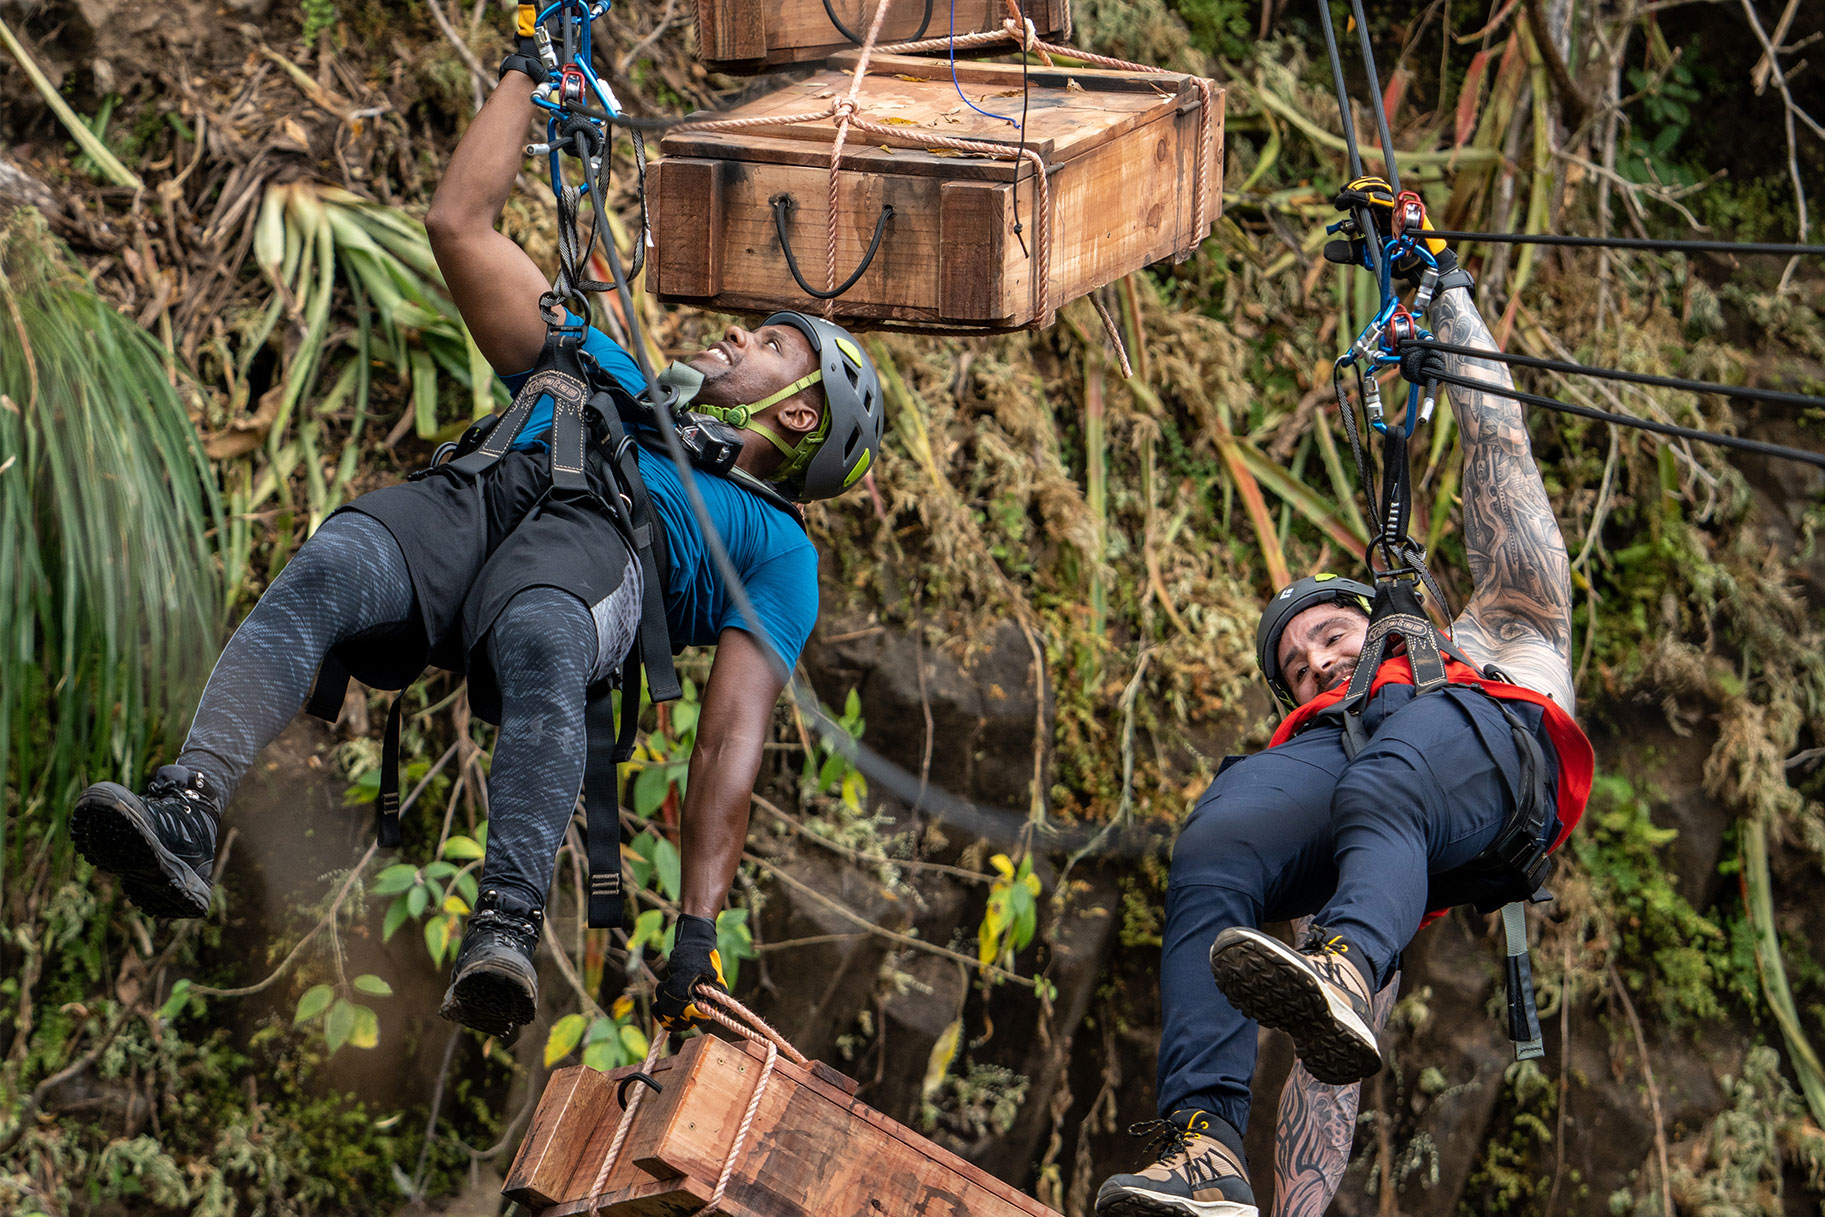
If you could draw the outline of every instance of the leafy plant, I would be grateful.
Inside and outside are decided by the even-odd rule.
[[[644,740],[631,763],[637,767],[633,788],[634,812],[643,819],[653,815],[671,799],[682,800],[687,784],[690,757],[693,749],[701,705],[699,687],[688,676],[681,679],[682,696],[664,707],[668,728],[657,728]]]
[[[216,644],[221,596],[209,531],[222,521],[211,478],[162,347],[99,297],[35,210],[19,209],[0,221],[0,589],[0,768],[8,798],[4,822],[30,823],[41,808],[50,813],[33,824],[31,851],[51,845],[39,864],[60,866],[68,855],[63,819],[78,787],[97,777],[136,780],[154,746],[172,743]],[[14,882],[14,847],[0,827],[0,901],[21,900],[35,882]]]
[[[583,1065],[604,1072],[644,1060],[650,1048],[648,1037],[631,1022],[634,1006],[632,998],[624,995],[615,1002],[607,1016],[598,1015],[590,1019],[579,1013],[568,1014],[556,1021],[548,1034],[544,1050],[544,1065],[550,1068],[581,1046]]]
[[[457,952],[464,918],[472,911],[478,896],[477,872],[484,856],[487,824],[483,822],[472,836],[457,834],[445,840],[437,858],[421,868],[404,862],[387,867],[377,876],[372,891],[375,896],[393,896],[383,922],[383,940],[388,940],[408,921],[424,919],[423,937],[433,965],[440,967]]]
[[[989,860],[997,872],[978,934],[978,958],[984,965],[1000,961],[1007,964],[1032,941],[1037,927],[1037,899],[1041,890],[1040,880],[1033,872],[1031,855],[1022,858],[1017,868],[1005,854],[996,854]]]
[[[819,736],[805,757],[802,781],[807,788],[820,795],[834,796],[844,809],[854,815],[864,815],[868,786],[866,778],[840,747],[840,742]],[[846,699],[842,715],[832,715],[838,726],[852,739],[860,739],[866,728],[857,692],[852,688]]]
[[[321,1021],[329,1051],[333,1054],[345,1045],[366,1049],[377,1048],[379,1041],[378,1015],[372,1007],[349,999],[341,986],[320,983],[309,988],[300,998],[293,1015],[294,1026]],[[353,978],[348,988],[354,992],[376,997],[392,997],[392,988],[383,978],[372,974],[360,974]]]

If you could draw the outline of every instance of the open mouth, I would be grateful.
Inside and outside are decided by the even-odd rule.
[[[725,367],[732,367],[734,362],[732,347],[724,340],[705,350],[700,357],[715,360]]]

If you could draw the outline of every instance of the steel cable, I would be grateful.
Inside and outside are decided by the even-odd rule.
[[[1825,408],[1825,398],[1805,394],[1665,376],[1606,368],[1521,354],[1515,354],[1443,342],[1436,339],[1412,338],[1402,343],[1440,352],[1563,374],[1574,374],[1635,384],[1695,393],[1702,393],[1804,408]]]
[[[1705,252],[1794,256],[1825,256],[1825,245],[1673,239],[1581,236],[1577,235],[1496,233],[1438,229],[1427,230],[1426,236],[1450,241],[1625,249],[1661,252]]]
[[[1574,404],[1553,398],[1450,373],[1436,374],[1439,382],[1448,385],[1508,397],[1523,403],[1598,421],[1635,428],[1659,434],[1736,449],[1776,458],[1792,460],[1825,469],[1825,453],[1810,452],[1773,443],[1696,429]]]

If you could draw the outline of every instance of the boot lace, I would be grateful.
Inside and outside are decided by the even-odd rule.
[[[468,922],[471,932],[488,932],[507,939],[530,957],[535,951],[540,937],[543,917],[541,910],[533,909],[523,913],[501,908],[484,898]]]
[[[1167,1164],[1188,1153],[1190,1146],[1190,1135],[1182,1126],[1168,1119],[1154,1119],[1132,1123],[1127,1130],[1131,1135],[1148,1138],[1142,1153],[1153,1156],[1158,1164]]]

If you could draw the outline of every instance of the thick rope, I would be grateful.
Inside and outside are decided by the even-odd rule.
[[[779,1053],[775,1043],[766,1042],[767,1053],[762,1070],[727,1155],[711,1198],[697,1216],[702,1217],[718,1210],[734,1171],[736,1164],[771,1078]]]
[[[634,1090],[618,1125],[606,1157],[588,1193],[591,1199],[589,1211],[591,1217],[597,1217],[604,1195],[604,1187],[616,1163],[632,1126],[633,1120],[646,1090],[646,1086],[638,1086]],[[648,1054],[641,1066],[641,1072],[650,1074],[663,1049],[667,1037],[662,1028],[655,1027],[651,1037]]]
[[[1133,374],[1123,337],[1116,323],[1096,291],[1090,294],[1090,299],[1110,341],[1116,352],[1124,379],[1131,379]]]
[[[827,269],[825,292],[833,293],[823,301],[823,312],[825,320],[834,320],[836,301],[835,289],[837,278],[836,266],[839,174],[841,158],[850,125],[856,114],[860,90],[891,0],[879,0],[855,67],[849,91],[843,100],[836,104],[837,129],[833,143],[828,183],[826,236],[827,240]]]
[[[796,1065],[809,1069],[811,1062],[769,1024],[721,988],[700,984],[693,992],[700,1012],[738,1035],[757,1043],[775,1047]]]
[[[1047,51],[1037,48],[1037,33],[1031,20],[1026,18],[1017,0],[1004,0],[1004,4],[1009,14],[1009,19],[1015,23],[1017,29],[1024,26],[1024,38],[1020,40],[1023,50],[1031,52],[1036,51],[1039,58],[1048,67],[1055,67],[1054,61]]]

